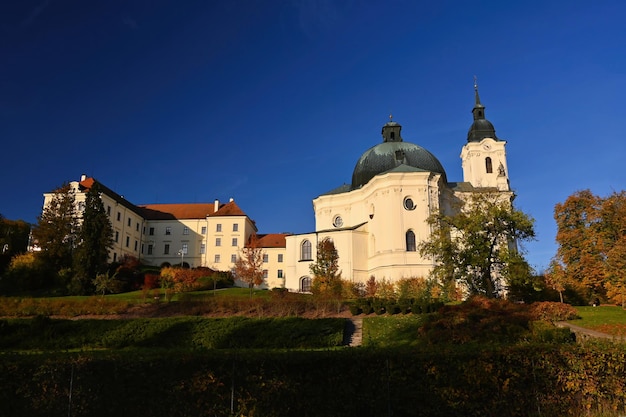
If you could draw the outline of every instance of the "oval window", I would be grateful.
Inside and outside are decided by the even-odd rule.
[[[411,197],[406,197],[403,204],[405,209],[408,210],[413,210],[415,209],[415,205]]]
[[[343,225],[343,221],[341,217],[342,216],[335,216],[335,218],[333,220],[333,225],[336,227],[341,227]]]

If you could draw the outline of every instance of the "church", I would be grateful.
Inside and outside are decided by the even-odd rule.
[[[343,278],[353,282],[365,282],[372,277],[379,281],[384,279],[392,282],[404,278],[427,277],[435,263],[432,259],[421,256],[417,249],[420,242],[428,239],[431,231],[426,218],[438,211],[448,214],[453,214],[459,200],[463,201],[471,193],[488,190],[501,193],[503,199],[512,201],[513,193],[510,188],[506,156],[505,141],[497,137],[494,126],[485,117],[485,109],[480,100],[477,86],[475,85],[475,104],[472,110],[473,122],[461,150],[463,182],[450,182],[440,161],[429,151],[418,145],[404,140],[401,134],[401,125],[392,119],[382,127],[382,141],[364,152],[355,164],[350,185],[346,184],[314,198],[315,232],[286,236],[285,287],[291,291],[308,292],[312,281],[310,266],[316,258],[317,243],[325,239],[332,239],[338,254],[338,263]]]

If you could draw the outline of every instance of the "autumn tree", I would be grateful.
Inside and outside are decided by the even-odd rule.
[[[340,296],[342,291],[341,273],[339,270],[338,262],[339,256],[332,239],[327,238],[320,241],[317,245],[317,254],[315,262],[310,265],[310,271],[313,275],[313,279],[311,289],[314,294],[325,294],[329,295]]]
[[[78,227],[75,206],[75,198],[73,190],[70,185],[66,183],[54,190],[51,198],[38,219],[37,225],[33,230],[33,238],[41,249],[39,256],[52,268],[56,271],[71,267],[73,250],[76,242],[76,234]]]
[[[247,284],[250,289],[250,296],[252,296],[252,290],[254,286],[260,285],[264,282],[263,271],[263,260],[264,252],[262,247],[256,234],[252,234],[247,243],[241,250],[241,254],[237,259],[234,265],[233,272],[236,278]]]
[[[626,285],[626,275],[624,271],[624,259],[626,259],[626,195],[624,191],[602,198],[593,194],[590,190],[581,190],[569,196],[564,203],[560,203],[555,206],[554,215],[557,225],[556,241],[559,245],[555,259],[562,266],[566,279],[584,289],[585,299],[612,297],[616,297],[623,293]],[[606,293],[610,286],[612,295]]]
[[[93,289],[95,280],[98,274],[103,274],[107,272],[109,252],[113,245],[113,229],[100,197],[99,185],[95,182],[86,194],[84,209],[82,213],[82,221],[78,230],[76,247],[73,258],[74,272],[74,278],[71,285],[71,292],[75,294],[89,294]]]
[[[452,282],[460,282],[470,294],[478,294],[490,297],[499,297],[508,283],[519,278],[519,274],[528,274],[530,269],[523,255],[522,242],[534,239],[534,220],[522,212],[514,208],[508,200],[504,199],[502,194],[490,192],[469,195],[466,200],[459,203],[460,207],[455,214],[435,213],[426,220],[433,230],[429,239],[420,243],[419,250],[422,256],[432,257],[436,263],[431,273],[431,277],[437,279],[445,287]]]

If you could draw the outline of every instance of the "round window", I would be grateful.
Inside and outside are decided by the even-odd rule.
[[[411,197],[406,197],[403,204],[405,209],[408,210],[413,210],[415,209],[415,205]]]
[[[341,217],[342,216],[335,216],[333,220],[333,225],[336,227],[341,227],[343,225],[343,221]]]

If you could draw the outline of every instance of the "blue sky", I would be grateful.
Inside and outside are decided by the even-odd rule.
[[[624,189],[626,140],[626,3],[619,1],[514,1],[222,0],[177,2],[153,0],[24,0],[0,3],[0,136],[1,140],[0,211],[7,218],[35,222],[43,201],[42,193],[87,173],[137,204],[224,201],[232,197],[257,224],[260,233],[313,231],[312,198],[350,181],[354,165],[363,152],[381,141],[380,131],[390,112],[403,127],[403,139],[427,148],[441,160],[450,181],[462,181],[460,153],[472,120],[474,74],[478,77],[481,99],[500,139],[506,139],[511,184],[517,195],[516,206],[536,220],[537,241],[526,245],[530,264],[542,271],[556,251],[553,207],[577,190],[588,188],[600,196]]]

